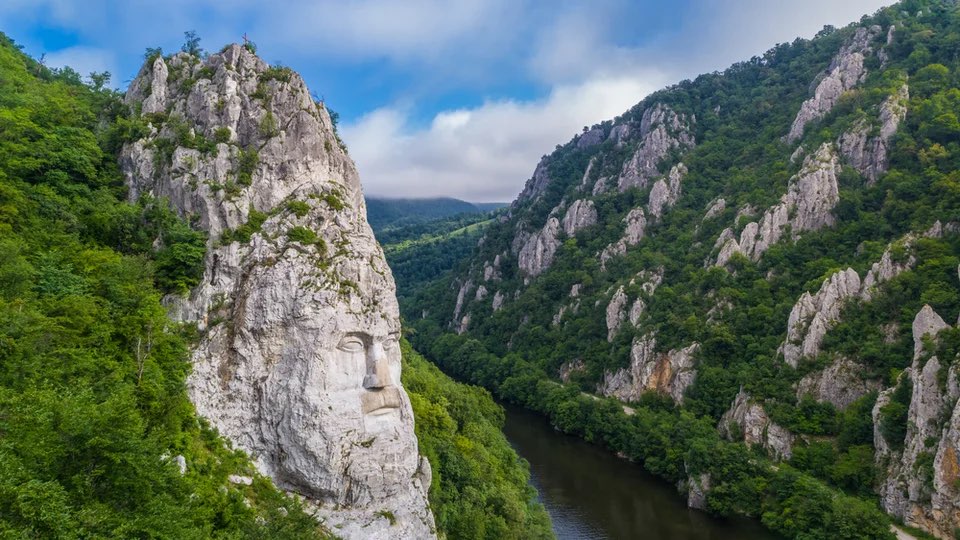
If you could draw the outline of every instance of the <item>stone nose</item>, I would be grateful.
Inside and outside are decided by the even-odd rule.
[[[367,362],[368,368],[363,383],[364,389],[379,389],[393,385],[388,362],[387,356],[381,343],[373,343],[369,350]]]

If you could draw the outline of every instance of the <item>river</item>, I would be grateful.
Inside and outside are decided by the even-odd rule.
[[[639,466],[618,458],[609,452],[576,438],[556,432],[542,416],[514,407],[507,407],[504,433],[517,452],[530,463],[531,480],[551,518],[558,540],[588,539],[697,540],[771,540],[776,538],[756,521],[744,519],[720,520],[698,511],[688,509],[684,500],[672,485],[647,473]]]

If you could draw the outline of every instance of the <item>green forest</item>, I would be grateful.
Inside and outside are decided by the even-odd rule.
[[[96,73],[87,81],[70,68],[48,69],[22,53],[10,39],[0,33],[0,367],[0,536],[14,538],[335,538],[296,499],[276,489],[268,478],[258,475],[248,457],[230,445],[196,415],[186,393],[190,348],[199,336],[196,326],[171,322],[160,299],[166,294],[185,294],[202,279],[206,237],[177,216],[165,201],[146,197],[130,204],[115,153],[137,127],[117,92],[107,88],[108,74]],[[552,538],[547,517],[528,484],[528,470],[500,433],[503,412],[486,391],[454,382],[405,346],[403,381],[411,391],[421,452],[433,463],[434,479],[429,495],[439,534],[449,538]]]
[[[843,29],[827,27],[814,39],[778,45],[761,56],[656,92],[615,120],[592,126],[607,135],[617,124],[638,123],[645,109],[661,102],[690,119],[698,145],[682,154],[676,150],[658,165],[662,174],[681,161],[688,169],[680,199],[658,222],[648,225],[645,239],[602,267],[597,255],[623,235],[623,218],[630,209],[647,204],[650,188],[587,194],[597,209],[598,223],[561,240],[550,269],[532,280],[518,269],[514,240],[522,231],[535,232],[556,209],[580,197],[582,178],[616,175],[633,148],[610,141],[582,148],[575,138],[544,158],[551,180],[540,197],[516,200],[509,220],[486,228],[483,242],[454,272],[426,286],[414,298],[401,295],[405,317],[417,328],[412,344],[454,377],[486,387],[497,397],[543,413],[558,428],[621,453],[673,483],[707,471],[714,482],[707,500],[709,511],[719,515],[744,514],[758,517],[773,530],[792,538],[885,538],[889,519],[877,505],[876,492],[885,472],[874,458],[872,412],[878,392],[870,392],[845,409],[797,395],[796,383],[841,356],[855,359],[865,369],[857,376],[879,388],[898,387],[880,414],[885,440],[902,448],[910,402],[909,379],[897,386],[914,353],[910,325],[921,307],[929,305],[950,323],[960,311],[960,236],[920,237],[937,222],[947,225],[960,219],[960,14],[951,2],[907,0]],[[810,150],[839,139],[857,120],[875,118],[880,104],[909,80],[908,115],[891,143],[889,171],[872,184],[850,166],[841,168],[835,225],[772,246],[757,263],[737,254],[725,269],[708,264],[722,229],[732,223],[737,236],[750,219],[737,219],[741,208],[763,209],[774,205],[802,164],[790,158],[799,146]],[[791,309],[804,291],[815,293],[827,277],[849,266],[863,276],[890,245],[897,261],[915,257],[916,266],[883,284],[872,302],[854,301],[844,307],[838,324],[826,334],[821,353],[792,368],[778,355]],[[590,399],[606,374],[628,366],[633,338],[653,333],[658,353],[698,343],[696,378],[680,406],[653,392],[630,404],[636,415],[627,416],[616,401]],[[888,44],[876,40],[886,58],[866,57],[867,76],[859,86],[843,94],[831,112],[810,125],[797,145],[785,141],[792,119],[833,57],[858,27],[896,27]],[[777,464],[761,449],[719,437],[717,423],[741,389],[762,404],[769,418],[798,437],[791,460]],[[608,342],[605,310],[612,294],[621,284],[629,297],[645,299],[643,320]],[[461,336],[452,331],[457,292],[469,280],[514,298],[495,309],[489,300],[465,302],[470,328]],[[641,271],[661,268],[664,280],[654,294],[645,293],[634,278]],[[498,255],[505,260],[500,281],[486,282],[481,270]],[[553,318],[579,285],[578,309],[557,324]],[[952,334],[941,334],[940,359],[955,362]],[[574,358],[585,366],[562,385],[557,372]],[[721,196],[727,208],[714,219],[704,219],[705,210]],[[929,473],[933,475],[933,453],[927,453]],[[907,244],[901,240],[911,233],[919,238]],[[716,305],[728,306],[714,317]]]

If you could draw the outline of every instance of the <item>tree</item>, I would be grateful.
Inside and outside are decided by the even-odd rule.
[[[200,46],[201,39],[195,31],[193,30],[184,32],[185,41],[181,48],[182,51],[199,58],[203,56],[204,51]]]

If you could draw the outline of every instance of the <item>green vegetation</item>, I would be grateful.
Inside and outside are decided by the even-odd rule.
[[[416,430],[421,453],[430,460],[433,477],[429,497],[439,531],[452,539],[533,539],[554,537],[545,510],[536,500],[536,492],[528,485],[529,475],[526,463],[518,457],[500,431],[504,421],[503,409],[493,401],[489,393],[480,388],[456,383],[419,355],[405,340],[402,344],[403,365],[402,382],[410,397],[416,419]]]
[[[237,178],[237,183],[242,186],[250,186],[252,183],[252,175],[259,163],[259,154],[255,148],[240,149],[238,155]]]
[[[797,396],[797,382],[842,355],[864,366],[856,375],[880,388],[893,387],[914,356],[910,324],[922,305],[929,304],[948,321],[960,310],[960,235],[953,233],[903,243],[904,235],[924,233],[938,220],[945,226],[960,219],[960,13],[948,2],[908,0],[865,19],[859,25],[897,26],[884,63],[870,54],[864,83],[846,93],[832,112],[809,126],[800,142],[807,151],[837,140],[860,118],[876,125],[881,103],[909,81],[908,116],[891,142],[889,171],[872,184],[846,163],[839,177],[840,202],[834,210],[835,225],[772,246],[757,263],[737,256],[726,270],[710,266],[716,240],[728,225],[739,231],[780,199],[801,164],[790,159],[798,145],[782,141],[811,86],[855,28],[826,28],[813,40],[796,40],[719,73],[707,74],[658,91],[614,121],[639,125],[644,111],[660,102],[691,119],[698,146],[661,162],[661,172],[681,160],[688,169],[679,201],[656,223],[649,222],[644,240],[601,268],[596,255],[623,235],[622,219],[632,208],[646,205],[650,188],[590,195],[579,188],[589,163],[594,163],[589,180],[617,176],[636,148],[637,138],[619,147],[612,141],[578,149],[575,139],[557,148],[543,164],[551,180],[541,197],[515,201],[509,220],[488,225],[483,242],[453,275],[426,282],[411,271],[410,280],[400,280],[402,313],[418,330],[413,343],[451,375],[488,388],[495,395],[546,414],[557,427],[626,454],[670,481],[684,480],[686,472],[707,470],[715,482],[707,501],[713,512],[753,514],[790,538],[809,528],[811,537],[824,537],[808,520],[850,531],[845,519],[885,521],[875,507],[875,486],[882,474],[874,465],[871,411],[877,395],[871,394],[844,410]],[[791,309],[804,292],[816,292],[827,277],[850,266],[862,276],[891,243],[894,261],[917,259],[913,269],[885,283],[870,302],[851,302],[823,341],[822,353],[792,369],[779,355]],[[627,366],[632,340],[655,333],[658,353],[697,344],[697,375],[679,408],[650,395],[635,405],[636,415],[626,418],[613,403],[578,398],[580,392],[594,393],[605,374]],[[718,440],[715,427],[741,388],[761,404],[774,421],[799,435],[792,461],[771,472],[764,451]],[[584,197],[594,201],[599,223],[561,240],[550,269],[529,282],[519,271],[513,242],[523,228],[529,232],[542,227],[551,212]],[[615,289],[623,285],[631,300],[641,295],[638,272],[663,268],[663,282],[652,295],[644,293],[645,310],[636,327],[628,324],[608,343],[605,310]],[[911,389],[905,381],[881,410],[880,430],[892,448],[902,448]],[[448,336],[459,287],[469,279],[474,285],[459,316],[470,314],[469,332],[463,337]],[[951,330],[939,345],[944,387],[960,341]],[[586,366],[565,385],[557,383],[560,365],[576,359]],[[502,261],[500,280],[483,281],[483,267],[499,255]],[[704,211],[720,196],[726,200],[726,211],[705,221]],[[443,238],[432,249],[460,249],[459,238]],[[786,495],[783,486],[805,493],[816,507]],[[490,294],[486,300],[473,301],[473,291],[482,282]],[[698,466],[689,465],[701,447],[713,452]],[[494,312],[490,298],[496,290],[508,301]],[[753,216],[736,219],[737,211],[752,206]],[[559,325],[552,320],[562,307],[568,307]],[[615,122],[594,125],[608,134]],[[572,286],[580,285],[578,299],[569,298]],[[885,46],[883,31],[874,46]]]
[[[22,54],[7,37],[0,37],[0,186],[0,390],[0,536],[24,538],[327,538],[301,506],[258,476],[249,487],[229,484],[228,474],[254,475],[249,461],[198,420],[184,390],[192,329],[170,323],[160,302],[162,292],[183,292],[197,283],[201,273],[205,238],[176,217],[162,200],[143,199],[136,205],[124,203],[125,191],[113,156],[102,149],[123,129],[118,96],[102,88],[86,87],[73,70],[48,70]],[[181,475],[173,456],[183,456],[187,471]]]

